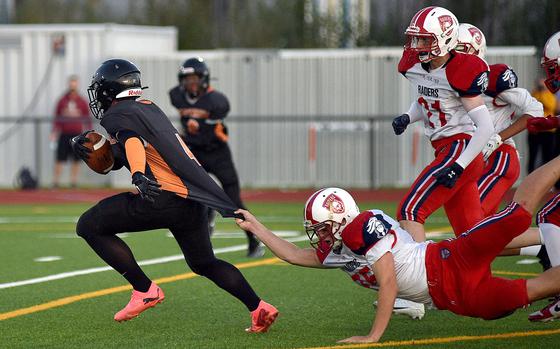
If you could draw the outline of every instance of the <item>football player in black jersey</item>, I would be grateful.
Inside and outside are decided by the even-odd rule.
[[[143,311],[161,302],[164,298],[164,292],[139,267],[129,247],[116,234],[126,232],[134,232],[165,228],[169,229],[178,243],[192,271],[207,278],[245,304],[252,316],[252,324],[248,332],[265,332],[275,319],[278,313],[274,307],[259,298],[238,269],[229,263],[216,258],[213,252],[207,223],[208,207],[218,210],[224,217],[233,217],[238,207],[210,177],[195,158],[165,114],[151,101],[138,99],[142,94],[140,71],[133,63],[121,59],[112,59],[103,63],[97,70],[88,91],[91,111],[98,118],[110,137],[116,161],[113,170],[126,166],[130,171],[133,185],[137,188],[138,194],[127,192],[104,199],[83,214],[77,224],[77,232],[103,260],[121,274],[133,287],[131,300],[122,310],[116,313],[114,319],[119,322],[129,320],[137,316]],[[90,151],[85,145],[87,132],[72,139],[71,144],[75,153],[83,159],[88,157]]]
[[[230,109],[229,102],[226,96],[220,92],[213,89],[209,84],[210,74],[208,67],[202,58],[194,57],[186,60],[180,68],[178,75],[179,84],[170,90],[169,95],[173,106],[179,111],[184,132],[184,139],[186,143],[206,171],[216,176],[229,198],[239,207],[244,207],[240,194],[239,179],[233,163],[231,152],[227,142],[228,138],[227,131],[223,121]],[[249,244],[247,256],[256,258],[264,255],[264,247],[250,232],[246,232]],[[209,210],[209,229],[212,234],[215,222],[215,211]]]

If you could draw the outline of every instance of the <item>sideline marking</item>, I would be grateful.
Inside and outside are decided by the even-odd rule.
[[[94,298],[116,293],[127,291],[133,288],[129,285],[124,285],[85,293],[73,296],[66,297],[40,304],[3,313],[0,313],[0,321],[9,319],[54,308],[63,306],[83,300]],[[198,275],[192,272],[172,276],[159,278],[154,280],[153,281],[159,284],[163,284],[181,280],[196,278]],[[242,269],[273,264],[277,263],[278,259],[275,257],[262,260],[237,264],[235,265],[238,269]]]
[[[391,341],[379,343],[369,343],[355,344],[331,346],[319,347],[304,347],[300,349],[337,349],[341,348],[345,349],[354,348],[372,348],[385,347],[408,346],[438,344],[466,341],[473,341],[497,339],[506,339],[522,337],[551,335],[560,334],[560,329],[555,329],[553,330],[543,330],[524,332],[514,332],[486,335],[474,336],[440,337],[414,340],[398,341]]]
[[[0,290],[2,289],[34,284],[78,276],[113,270],[113,268],[109,266],[105,266],[103,267],[97,267],[60,273],[36,278],[4,283],[0,284]],[[184,254],[178,254],[169,256],[144,260],[137,262],[140,266],[160,264],[180,260],[184,260]],[[217,254],[246,250],[247,246],[245,243],[241,245],[237,245],[215,249],[213,253]],[[287,239],[288,241],[293,242],[308,240],[308,236],[299,236],[299,237]]]

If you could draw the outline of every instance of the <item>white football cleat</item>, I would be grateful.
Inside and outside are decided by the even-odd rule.
[[[552,321],[556,319],[560,318],[560,297],[556,297],[552,302],[540,310],[532,313],[528,316],[528,320],[532,322],[545,322]]]
[[[413,319],[417,319],[419,320],[423,318],[425,314],[425,308],[424,304],[420,303],[413,302],[405,299],[396,298],[395,303],[393,309],[393,313],[399,315],[406,315]],[[373,305],[377,307],[378,302],[376,300]]]

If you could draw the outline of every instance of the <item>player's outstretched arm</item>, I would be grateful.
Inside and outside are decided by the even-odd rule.
[[[319,268],[323,267],[322,263],[319,260],[314,249],[310,248],[303,249],[279,237],[273,233],[260,222],[248,211],[240,209],[235,212],[244,216],[244,220],[237,218],[236,222],[241,229],[252,232],[254,234],[279,258],[291,264],[309,267],[315,267]]]
[[[398,290],[394,265],[393,253],[387,252],[373,264],[373,271],[379,285],[378,296],[378,303],[376,316],[371,330],[369,334],[365,336],[355,336],[339,341],[339,343],[361,343],[378,342],[382,336],[389,323],[392,313],[394,304]]]
[[[540,204],[543,197],[552,187],[556,181],[560,178],[560,155],[539,168],[527,176],[522,182],[516,191],[513,200],[525,208],[532,215]]]

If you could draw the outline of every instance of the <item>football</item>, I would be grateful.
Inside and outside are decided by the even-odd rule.
[[[92,150],[89,157],[85,162],[92,170],[100,174],[106,174],[113,168],[114,164],[114,157],[111,148],[109,140],[102,135],[96,132],[89,132],[86,137],[90,141],[85,143],[83,145]]]

